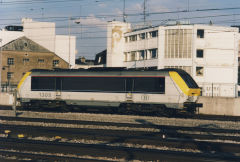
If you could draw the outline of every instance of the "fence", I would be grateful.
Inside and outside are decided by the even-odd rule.
[[[224,83],[207,83],[209,84],[205,83],[198,83],[199,85],[202,89],[202,96],[217,97],[238,97],[238,88],[236,84]]]
[[[1,92],[14,92],[14,91],[17,87],[17,83],[11,83],[13,82],[8,83],[10,82],[4,82],[6,83],[2,83],[1,88]]]

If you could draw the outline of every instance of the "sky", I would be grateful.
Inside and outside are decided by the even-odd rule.
[[[21,18],[31,18],[36,21],[56,22],[56,34],[61,34],[68,35],[69,27],[71,28],[71,35],[75,35],[77,39],[76,43],[77,51],[76,58],[82,56],[88,59],[94,59],[96,54],[106,49],[106,44],[107,40],[106,35],[106,30],[107,22],[112,20],[123,21],[123,12],[124,0],[0,0],[0,29],[7,25],[21,25]],[[194,24],[207,24],[211,21],[215,25],[231,26],[232,25],[240,25],[240,0],[146,0],[146,22],[150,25],[165,25],[177,21],[188,21]],[[133,27],[143,24],[143,16],[144,0],[125,0],[125,7],[126,21],[132,24]],[[81,23],[77,24],[76,21]]]

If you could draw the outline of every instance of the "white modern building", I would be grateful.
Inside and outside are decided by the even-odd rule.
[[[0,30],[0,38],[1,42],[0,47],[8,43],[21,37],[25,35],[24,34],[22,31],[9,31],[2,29],[4,30]]]
[[[56,35],[56,30],[55,23],[49,22],[41,22],[33,21],[32,19],[24,18],[22,21],[23,30],[16,31],[12,31],[4,29],[0,30],[0,38],[2,42],[0,46],[2,46],[6,44],[23,36],[25,36],[35,42],[54,53],[67,62],[70,63],[72,69],[75,65],[76,49],[76,38],[75,36],[65,35]]]
[[[201,88],[202,86],[202,96],[214,96],[237,97],[238,65],[238,47],[239,35],[238,28],[208,25],[180,25],[164,26],[150,27],[143,29],[132,30],[130,24],[122,22],[109,22],[108,27],[107,56],[107,67],[111,67],[115,66],[119,67],[136,68],[149,68],[149,67],[158,69],[167,68],[181,68],[188,72],[196,81]]]

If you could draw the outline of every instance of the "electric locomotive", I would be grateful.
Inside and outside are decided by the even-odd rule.
[[[128,105],[128,109],[135,108],[141,112],[144,108],[158,110],[156,109],[168,108],[184,110],[194,112],[197,107],[201,107],[201,104],[197,103],[198,96],[201,94],[200,89],[196,83],[189,74],[182,70],[178,69],[172,69],[150,70],[145,71],[141,70],[128,70],[112,68],[100,69],[94,68],[96,69],[68,69],[46,70],[33,70],[25,74],[18,85],[18,99],[22,106],[33,106],[37,107],[42,106],[52,107],[63,106],[69,107],[73,106],[86,107],[100,107],[105,108],[110,107],[117,110]]]

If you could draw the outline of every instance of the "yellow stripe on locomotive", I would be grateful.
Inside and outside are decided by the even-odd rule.
[[[20,81],[17,87],[17,90],[21,90],[20,89],[23,83],[26,79],[31,73],[32,72],[29,72],[25,73],[25,74]]]

